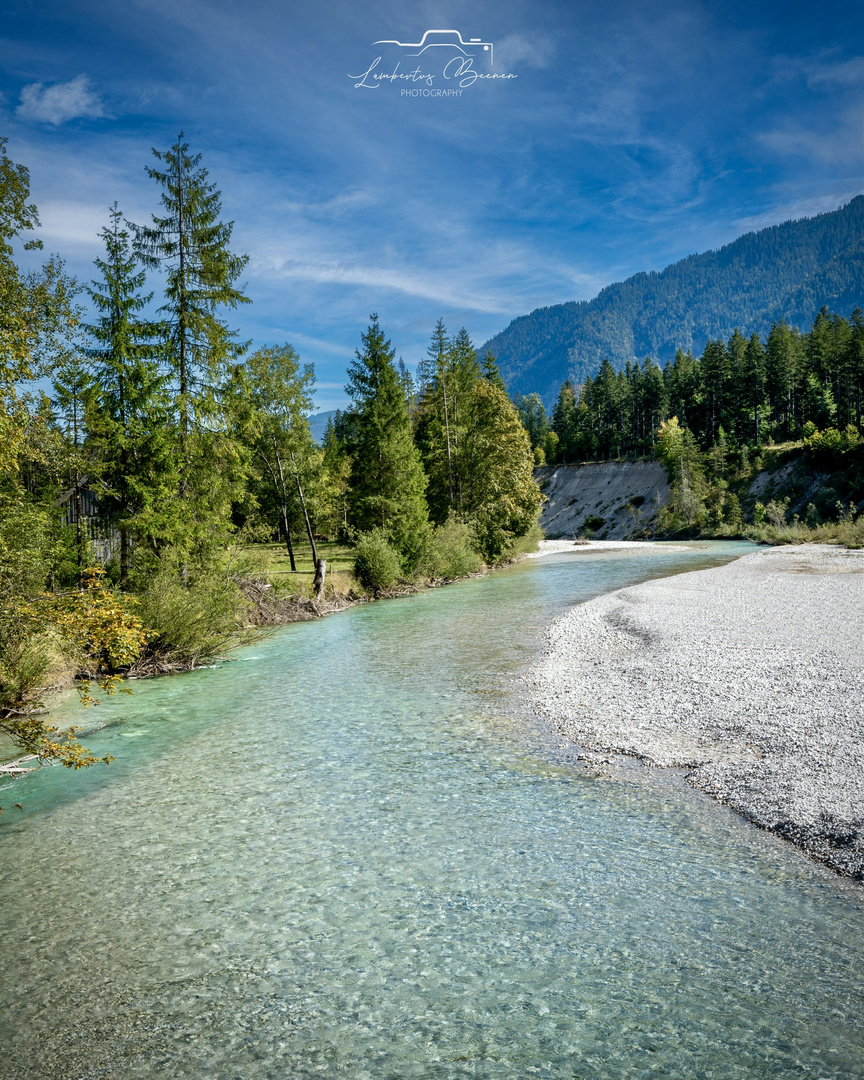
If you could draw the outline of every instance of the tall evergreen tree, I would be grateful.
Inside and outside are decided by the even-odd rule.
[[[217,309],[251,302],[235,285],[249,258],[233,254],[230,250],[233,222],[221,222],[221,195],[201,165],[201,154],[191,156],[181,131],[177,143],[164,153],[153,148],[153,154],[164,168],[147,167],[148,176],[162,188],[161,202],[165,212],[163,216],[152,215],[152,226],[134,226],[136,252],[146,266],[166,272],[166,302],[160,310],[164,313],[167,332],[167,356],[174,376],[180,431],[184,438],[195,415],[208,410],[212,387],[221,375],[224,363],[236,358],[242,349],[224,320],[217,315]]]
[[[232,254],[230,247],[233,224],[221,222],[221,196],[201,163],[201,154],[192,156],[181,132],[177,142],[166,152],[152,151],[162,168],[147,168],[148,174],[162,189],[163,216],[153,215],[151,226],[135,226],[135,251],[147,267],[164,270],[166,302],[160,310],[165,317],[165,349],[176,405],[180,478],[174,544],[185,551],[181,565],[184,579],[188,578],[187,556],[194,556],[202,566],[231,531],[231,502],[240,496],[246,465],[241,444],[232,437],[228,401],[219,402],[219,395],[227,387],[231,363],[245,350],[220,314],[220,309],[232,308],[249,301],[235,284],[249,257]]]
[[[362,336],[362,349],[357,351],[348,371],[349,382],[345,389],[352,401],[352,434],[348,508],[350,522],[357,531],[365,532],[377,527],[383,528],[410,568],[421,553],[428,531],[428,513],[424,496],[427,482],[415,444],[405,394],[394,362],[395,352],[380,327],[377,315],[372,314],[369,329]]]
[[[120,534],[119,566],[121,587],[128,586],[131,537],[143,538],[145,516],[148,542],[157,544],[167,530],[162,521],[175,479],[171,442],[169,404],[158,366],[160,351],[156,342],[161,326],[140,316],[154,294],[142,294],[146,276],[130,248],[130,235],[124,227],[122,215],[116,203],[110,213],[110,224],[100,232],[107,254],[94,262],[102,278],[93,281],[87,291],[99,315],[96,323],[87,328],[96,345],[93,351],[94,392],[88,418],[89,434],[99,461],[99,478],[103,491],[102,500],[107,516]]]
[[[741,407],[749,414],[753,444],[758,447],[760,442],[760,410],[764,406],[766,381],[765,368],[765,351],[757,334],[754,333],[746,345],[739,368]],[[743,423],[739,436],[742,441],[746,441],[747,425]]]
[[[774,323],[767,339],[765,365],[767,395],[772,404],[774,420],[780,434],[786,438],[790,437],[800,422],[800,389],[803,377],[803,348],[799,332],[784,322]]]

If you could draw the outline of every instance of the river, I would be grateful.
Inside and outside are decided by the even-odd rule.
[[[545,626],[575,602],[650,577],[724,562],[748,546],[698,543],[683,549],[550,556],[409,598],[362,606],[321,621],[288,626],[219,667],[135,684],[135,696],[105,700],[97,713],[107,726],[85,742],[116,762],[77,773],[51,768],[0,790],[0,899],[2,1006],[0,1076],[26,1080],[190,1077],[196,1080],[480,1078],[798,1078],[859,1080],[864,1070],[864,904],[861,892],[682,784],[679,776],[638,766],[609,778],[577,764],[574,751],[519,706],[519,674],[537,653]]]

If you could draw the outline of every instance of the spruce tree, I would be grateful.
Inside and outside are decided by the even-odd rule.
[[[88,431],[100,462],[99,475],[107,517],[119,533],[120,586],[128,586],[131,545],[132,538],[152,543],[167,532],[165,522],[158,523],[165,512],[175,480],[170,441],[170,411],[163,379],[158,368],[160,351],[156,342],[161,326],[140,316],[154,294],[141,294],[146,279],[130,247],[130,235],[123,225],[122,215],[116,203],[110,213],[110,223],[101,232],[107,255],[94,261],[101,275],[87,291],[99,315],[96,323],[86,328],[97,346],[91,351],[95,386],[88,417]]]
[[[146,266],[166,272],[166,302],[160,310],[165,316],[167,355],[174,378],[180,430],[184,438],[197,414],[207,413],[213,384],[221,375],[225,363],[236,358],[243,350],[226,324],[217,314],[217,309],[250,302],[235,285],[249,258],[230,253],[233,222],[221,223],[221,194],[209,180],[207,170],[200,165],[201,154],[190,156],[181,131],[177,142],[167,152],[151,151],[164,168],[147,168],[148,176],[162,188],[161,202],[166,214],[152,217],[152,226],[134,226],[136,252]]]
[[[345,389],[353,403],[350,413],[350,441],[351,466],[348,497],[349,522],[359,533],[382,527],[405,561],[406,568],[411,569],[420,555],[429,530],[428,513],[424,496],[427,482],[414,441],[405,393],[394,361],[395,353],[373,314],[368,330],[362,335],[362,346],[349,368],[349,382]]]
[[[753,333],[746,346],[739,371],[743,407],[752,419],[752,427],[753,445],[758,447],[760,442],[760,410],[764,404],[766,379],[765,374],[765,351],[757,334]],[[742,424],[741,430],[738,434],[742,441],[746,441],[747,424]]]
[[[221,222],[221,195],[200,163],[201,155],[190,155],[181,131],[178,141],[166,152],[152,151],[164,168],[147,168],[148,174],[162,189],[163,216],[152,215],[152,226],[135,226],[135,251],[147,267],[164,270],[166,302],[159,311],[164,315],[165,352],[175,398],[180,476],[173,543],[182,550],[181,564],[184,581],[188,580],[188,556],[194,557],[202,568],[231,531],[231,502],[241,497],[247,462],[242,444],[231,435],[233,423],[226,414],[231,403],[219,400],[230,379],[230,367],[245,350],[218,311],[250,302],[235,284],[249,257],[232,254],[230,247],[233,224]]]

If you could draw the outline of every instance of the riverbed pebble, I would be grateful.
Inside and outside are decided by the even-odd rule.
[[[688,768],[688,782],[734,809],[759,826],[779,834],[839,872],[864,881],[864,553],[813,544],[759,551],[722,567],[684,574],[627,588],[577,606],[549,629],[543,655],[528,677],[533,704],[589,755],[629,754],[659,766]]]

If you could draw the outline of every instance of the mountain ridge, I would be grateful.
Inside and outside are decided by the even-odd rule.
[[[512,394],[538,392],[549,405],[566,377],[581,383],[608,356],[616,369],[647,355],[660,362],[673,358],[678,347],[700,354],[708,340],[729,337],[737,326],[746,335],[755,332],[765,337],[773,322],[783,319],[805,331],[822,305],[847,315],[856,305],[864,307],[864,195],[859,195],[837,210],[748,232],[718,249],[690,255],[658,271],[643,271],[605,287],[592,299],[542,307],[517,318],[480,348],[492,350]]]

